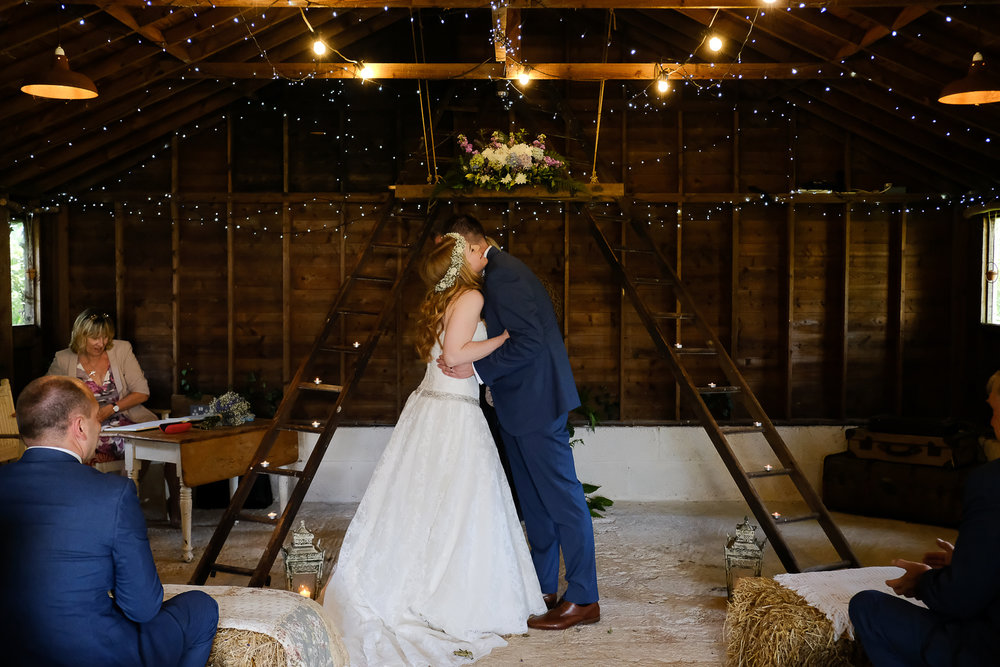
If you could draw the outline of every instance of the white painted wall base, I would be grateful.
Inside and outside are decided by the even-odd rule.
[[[740,493],[707,435],[701,427],[674,426],[662,427],[623,427],[607,426],[591,432],[578,428],[576,432],[585,442],[574,447],[578,476],[581,480],[601,486],[600,493],[614,500],[641,501],[680,500],[684,501],[741,500]],[[359,502],[392,431],[391,427],[343,427],[338,429],[306,497],[309,502]],[[786,426],[778,429],[795,458],[816,490],[820,490],[823,457],[846,449],[845,426]],[[746,469],[762,469],[765,464],[780,465],[760,435],[736,435],[730,439]],[[786,477],[758,479],[757,489],[766,501],[798,498]],[[307,458],[317,437],[303,433],[300,437],[300,458]]]

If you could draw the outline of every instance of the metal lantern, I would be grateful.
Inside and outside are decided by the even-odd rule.
[[[756,541],[756,526],[750,524],[749,519],[745,515],[744,522],[736,526],[736,535],[727,535],[727,542],[725,548],[725,563],[727,586],[727,598],[731,600],[733,591],[733,569],[752,569],[755,576],[760,576],[764,549],[766,538]]]
[[[288,590],[294,591],[305,597],[315,599],[320,589],[322,581],[325,556],[325,551],[317,548],[321,541],[313,544],[314,534],[308,531],[302,519],[299,527],[292,533],[292,547],[282,547],[287,585]]]

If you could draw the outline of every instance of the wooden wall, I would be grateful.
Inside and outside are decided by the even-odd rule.
[[[647,222],[657,245],[669,256],[773,419],[810,421],[856,419],[887,412],[926,416],[953,415],[961,398],[942,400],[939,387],[970,383],[959,370],[969,310],[955,297],[968,287],[959,272],[969,249],[954,207],[927,200],[934,188],[856,137],[832,131],[822,121],[789,107],[774,111],[748,100],[722,110],[699,99],[654,111],[635,109],[624,86],[605,101],[597,169],[603,181],[623,181],[636,216]],[[312,341],[390,182],[424,182],[423,149],[410,154],[398,147],[420,144],[416,111],[370,91],[349,110],[306,105],[294,115],[283,113],[278,102],[249,103],[175,138],[168,149],[107,188],[83,194],[44,220],[43,261],[58,257],[60,243],[68,243],[68,259],[43,297],[64,328],[84,306],[104,307],[118,317],[121,335],[133,341],[154,392],[150,405],[167,405],[184,366],[195,368],[201,389],[215,392],[244,386],[251,372],[278,386],[289,378]],[[683,420],[672,379],[573,205],[565,202],[455,200],[446,205],[476,214],[512,253],[523,259],[550,285],[564,309],[565,336],[578,383],[618,409],[611,416],[629,424]],[[477,127],[529,126],[550,136],[550,146],[568,155],[577,178],[589,178],[595,132],[593,86],[552,82],[566,104],[562,116],[509,112],[486,90],[479,106],[468,102],[443,108],[438,126],[466,132]],[[413,357],[410,321],[421,293],[415,278],[401,302],[395,334],[382,341],[348,421],[390,424],[423,371]],[[876,191],[888,183],[905,184],[910,194],[787,194],[810,183]],[[46,330],[49,351],[64,345],[68,330]],[[451,150],[440,136],[443,170]]]

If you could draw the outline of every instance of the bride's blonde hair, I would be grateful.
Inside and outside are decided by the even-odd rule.
[[[449,234],[433,247],[425,257],[420,267],[420,273],[428,291],[419,309],[416,330],[416,348],[419,358],[423,361],[431,361],[430,353],[435,343],[440,341],[445,313],[451,301],[467,291],[480,289],[483,279],[469,267],[464,254],[465,244]],[[445,278],[452,265],[454,252],[460,253],[458,271],[451,285]]]

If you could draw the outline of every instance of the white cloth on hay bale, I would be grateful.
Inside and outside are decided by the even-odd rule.
[[[858,568],[830,571],[775,575],[774,580],[786,588],[802,596],[808,604],[823,613],[833,625],[834,638],[839,638],[846,632],[850,639],[854,639],[853,627],[850,621],[848,606],[850,599],[857,593],[863,590],[876,590],[895,595],[890,587],[885,584],[886,580],[898,578],[904,573],[903,569],[895,566]],[[912,603],[925,607],[919,600],[907,599]]]
[[[312,600],[290,591],[232,586],[191,586],[166,584],[164,588],[164,598],[168,599],[184,591],[200,590],[214,598],[219,606],[219,631],[230,629],[254,632],[272,638],[283,650],[287,667],[338,667],[349,664],[347,654],[338,632],[330,623],[321,606]]]

